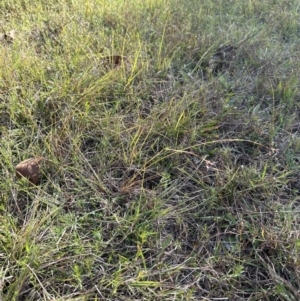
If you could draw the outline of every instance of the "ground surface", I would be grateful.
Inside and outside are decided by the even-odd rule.
[[[299,1],[149,0],[75,0],[23,1],[1,0],[0,5],[1,26],[0,63],[0,289],[2,300],[69,300],[300,300],[299,156],[300,148],[299,90],[300,44]],[[37,186],[16,178],[15,167],[21,160],[43,156]]]

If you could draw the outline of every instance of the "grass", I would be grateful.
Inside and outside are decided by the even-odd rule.
[[[300,291],[299,162],[300,143],[299,126],[300,73],[299,46],[299,1],[254,1],[138,0],[134,1],[80,0],[18,1],[2,0],[0,4],[2,34],[0,50],[0,300],[81,300],[299,300]],[[32,187],[25,178],[18,181],[15,176],[15,167],[21,160],[43,155],[39,184]],[[221,45],[237,46],[221,60],[216,54]],[[117,66],[107,62],[112,54],[126,57]]]

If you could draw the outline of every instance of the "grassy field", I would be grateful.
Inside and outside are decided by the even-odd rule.
[[[0,301],[30,301],[53,300],[67,301],[194,300],[267,300],[300,300],[300,166],[300,6],[297,0],[204,0],[48,0],[0,0],[0,77]],[[15,165],[24,160],[42,155],[38,186],[32,185],[25,179],[16,179]]]

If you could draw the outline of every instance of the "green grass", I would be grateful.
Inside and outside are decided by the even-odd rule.
[[[1,0],[0,8],[2,34],[0,44],[0,301],[72,300],[250,300],[299,300],[300,290],[299,162],[300,146],[299,122],[300,78],[299,1],[149,0],[77,0],[21,1]],[[21,161],[35,156],[43,156],[39,185],[31,186],[26,179],[16,180],[14,167]],[[235,56],[216,66],[212,65],[212,58],[220,45],[237,45]],[[109,55],[121,55],[127,58],[116,68],[104,62]],[[16,34],[10,39],[12,29]]]

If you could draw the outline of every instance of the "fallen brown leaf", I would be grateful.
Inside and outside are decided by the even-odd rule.
[[[39,176],[39,173],[40,163],[43,159],[43,157],[35,157],[37,158],[33,158],[27,159],[19,163],[16,167],[16,174],[18,179],[21,179],[19,178],[24,177],[28,179],[32,184],[37,185]]]

